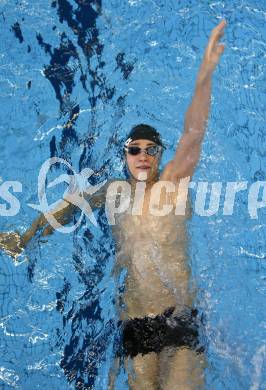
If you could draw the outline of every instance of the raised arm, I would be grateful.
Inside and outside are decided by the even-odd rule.
[[[185,116],[184,131],[176,151],[174,159],[167,164],[163,172],[163,179],[166,180],[176,181],[183,177],[192,176],[199,160],[202,141],[203,140],[207,123],[210,105],[211,89],[211,83],[212,75],[217,65],[224,50],[224,44],[219,43],[220,38],[223,36],[226,22],[223,20],[213,29],[202,61],[196,82],[194,96]]]

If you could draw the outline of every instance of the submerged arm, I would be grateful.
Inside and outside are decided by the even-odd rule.
[[[17,232],[8,232],[0,233],[0,248],[4,250],[7,254],[15,258],[20,255],[26,246],[29,241],[35,236],[37,232],[40,232],[40,236],[46,236],[50,234],[54,231],[53,227],[49,224],[44,214],[41,214],[32,224],[26,231],[22,236]],[[57,208],[51,212],[58,222],[62,225],[68,224],[71,221],[73,213],[78,209],[73,205],[63,201]]]
[[[38,233],[40,237],[44,237],[52,234],[55,230],[55,228],[51,226],[44,214],[40,214],[40,215],[25,232],[25,233],[21,235],[17,232],[12,232],[0,233],[0,247],[8,254],[16,258],[23,250],[31,239]],[[71,222],[73,215],[81,209],[74,204],[65,199],[54,209],[50,213],[56,220],[60,224],[64,226]],[[101,207],[105,200],[105,196],[106,186],[101,189],[101,190],[90,196],[83,194],[84,198],[88,201],[92,210],[98,207]],[[66,198],[69,199],[74,200],[76,198],[72,195]]]
[[[26,232],[20,237],[24,248],[31,239],[37,232],[41,232],[40,236],[45,236],[49,235],[53,233],[55,229],[50,225],[46,218],[44,214],[41,214],[32,224],[30,228],[26,230]],[[72,204],[62,200],[62,203],[58,205],[58,207],[50,212],[54,217],[61,225],[65,225],[71,222],[74,213],[78,211],[78,208]]]

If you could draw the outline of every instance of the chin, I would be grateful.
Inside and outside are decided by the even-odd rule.
[[[131,178],[137,181],[146,182],[148,183],[149,182],[155,181],[157,176],[153,174],[151,175],[152,172],[149,170],[140,170],[132,172],[133,171],[128,170],[130,174]]]
[[[134,178],[136,181],[150,183],[154,181],[156,181],[156,177],[148,175],[147,176],[147,172],[141,172],[136,175],[136,177],[134,174]],[[143,177],[142,175],[143,173]]]
[[[140,177],[140,179],[138,180],[144,181],[145,179],[145,181],[150,179],[152,171],[150,170],[152,169],[148,169],[146,170],[137,170],[136,175],[135,173],[135,177]]]

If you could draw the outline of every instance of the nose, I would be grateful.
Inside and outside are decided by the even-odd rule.
[[[148,159],[148,155],[147,155],[146,151],[144,151],[142,150],[139,155],[139,159],[142,161],[144,161]]]

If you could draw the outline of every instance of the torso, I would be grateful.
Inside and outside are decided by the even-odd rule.
[[[183,305],[191,305],[192,297],[188,290],[188,286],[190,275],[186,257],[186,216],[176,216],[174,207],[170,214],[163,216],[152,215],[149,208],[150,190],[146,191],[142,215],[132,215],[132,206],[123,214],[118,215],[114,231],[117,242],[117,269],[127,268],[126,286],[123,298],[123,304],[120,310],[122,319],[130,317],[142,317],[148,315],[154,315],[162,313],[167,307],[174,306],[182,308]],[[177,193],[166,199],[162,195],[160,207],[164,204],[171,204],[175,201]]]

